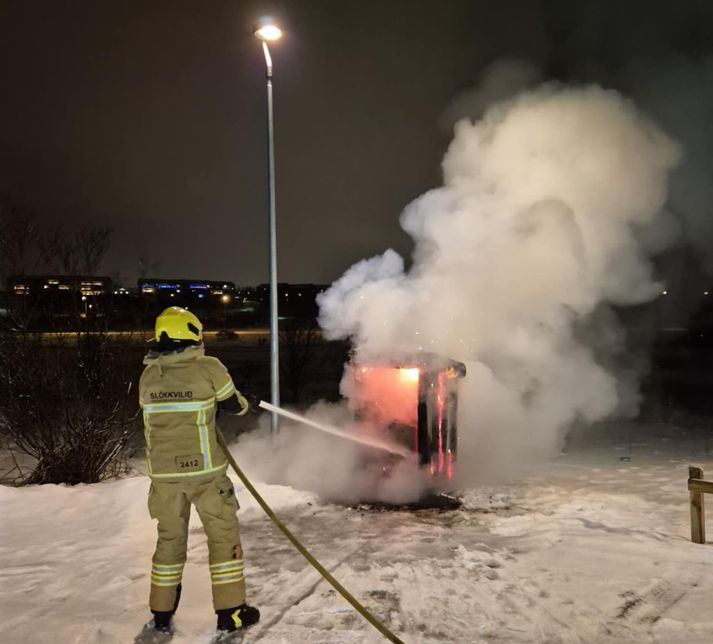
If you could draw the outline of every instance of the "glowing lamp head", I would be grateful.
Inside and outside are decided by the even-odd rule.
[[[280,28],[271,17],[265,16],[260,18],[254,29],[254,35],[260,40],[266,42],[273,42],[278,40],[282,37],[283,33]]]

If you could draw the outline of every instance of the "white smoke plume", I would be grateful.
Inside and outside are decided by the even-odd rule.
[[[622,402],[617,380],[576,330],[607,304],[634,305],[653,299],[660,291],[638,231],[656,226],[666,202],[668,177],[679,161],[679,147],[620,94],[597,87],[565,88],[550,84],[490,108],[478,122],[460,121],[443,163],[444,186],[423,195],[403,211],[401,225],[414,241],[413,265],[407,271],[403,259],[392,250],[354,265],[320,298],[320,321],[327,338],[350,338],[360,359],[414,352],[432,352],[467,363],[468,373],[460,386],[458,473],[466,483],[554,455],[566,430],[578,419],[590,423],[616,412]]]

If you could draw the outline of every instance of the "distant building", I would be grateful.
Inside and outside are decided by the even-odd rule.
[[[101,320],[105,322],[110,312],[114,309],[113,300],[117,291],[109,277],[81,275],[23,275],[9,277],[6,281],[7,288],[5,317],[14,317],[22,320],[26,328],[34,330],[68,330],[76,328],[81,319],[85,325],[90,318],[95,322]]]
[[[193,300],[196,304],[207,305],[211,302],[227,304],[233,301],[236,295],[236,288],[234,283],[230,281],[222,281],[143,278],[138,280],[138,292],[143,297],[169,304],[180,301],[185,303]]]
[[[109,277],[93,276],[36,275],[27,275],[23,276],[10,276],[7,280],[7,294],[15,296],[46,295],[80,294],[84,296],[101,296],[110,294],[113,289],[112,281]]]
[[[8,311],[22,311],[33,329],[73,328],[80,319],[103,320],[114,328],[150,328],[156,315],[169,306],[182,306],[193,310],[209,328],[224,328],[230,326],[265,325],[269,317],[269,285],[263,284],[256,287],[237,287],[234,282],[226,280],[172,279],[144,278],[138,280],[136,290],[130,290],[113,283],[107,276],[24,275],[8,277],[4,304],[0,298],[0,317],[8,315]],[[278,311],[280,318],[314,319],[319,312],[315,297],[327,287],[321,285],[279,283],[278,288]]]
[[[304,284],[278,283],[278,309],[280,317],[315,318],[318,313],[318,307],[316,301],[317,296],[326,289],[327,285],[311,284]],[[263,306],[269,306],[270,288],[269,284],[262,284],[253,289],[252,297]]]
[[[237,287],[233,281],[216,281],[189,279],[168,279],[144,278],[137,281],[138,292],[144,300],[165,306],[174,305],[186,306],[195,310],[227,309],[233,312],[249,313],[265,316],[268,310],[270,289],[268,284],[262,284],[256,287]],[[278,308],[280,317],[296,317],[311,318],[317,315],[316,295],[327,288],[323,285],[278,283]]]

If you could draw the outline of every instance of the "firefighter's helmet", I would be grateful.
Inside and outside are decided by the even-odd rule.
[[[159,342],[164,333],[172,340],[186,340],[198,342],[202,341],[202,325],[197,316],[188,310],[177,306],[173,306],[166,309],[157,317],[155,327],[155,339]]]

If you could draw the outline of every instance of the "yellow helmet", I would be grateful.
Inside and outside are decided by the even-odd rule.
[[[198,342],[202,341],[202,324],[195,314],[181,307],[174,306],[166,309],[157,317],[155,327],[155,338],[158,342],[164,332],[172,340],[190,340]]]

